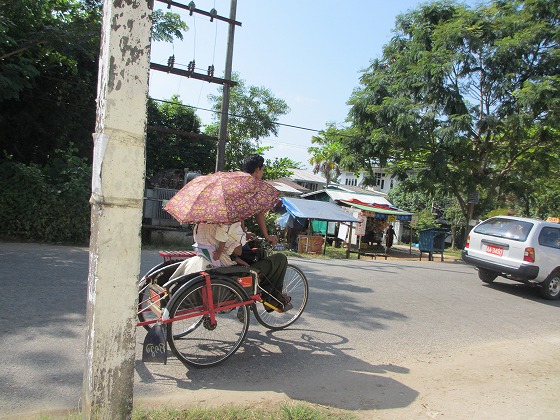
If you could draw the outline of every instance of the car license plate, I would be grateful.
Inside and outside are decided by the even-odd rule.
[[[489,245],[487,245],[486,248],[486,252],[500,257],[503,255],[503,251],[504,249],[500,247]]]

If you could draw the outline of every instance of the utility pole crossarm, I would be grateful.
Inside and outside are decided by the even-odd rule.
[[[237,82],[230,80],[215,77],[207,75],[186,70],[178,69],[164,65],[151,62],[149,67],[154,70],[165,72],[173,74],[180,76],[185,77],[206,81],[210,83],[214,83],[223,85],[236,86]]]
[[[187,10],[189,10],[190,14],[195,13],[203,15],[211,18],[211,20],[214,19],[220,20],[237,26],[241,26],[243,24],[233,19],[229,19],[225,17],[193,7],[190,7],[190,5],[186,5],[170,0],[156,0],[168,5],[168,9],[173,6]]]

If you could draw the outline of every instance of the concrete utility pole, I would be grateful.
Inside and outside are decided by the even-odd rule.
[[[86,365],[84,375],[82,409],[84,418],[115,419],[131,418],[132,409],[135,353],[137,282],[140,267],[141,229],[145,169],[145,134],[150,55],[151,11],[147,0],[104,0],[99,72],[96,129],[94,136],[94,155],[91,202],[91,229],[87,305]]]
[[[226,83],[223,86],[222,108],[220,121],[219,136],[217,151],[216,167],[216,171],[223,171],[225,164],[225,149],[227,138],[227,130],[230,95],[230,85]],[[231,80],[232,70],[233,52],[236,12],[237,0],[231,0],[229,20],[230,19],[228,35],[227,50],[225,66],[225,72],[224,79]]]

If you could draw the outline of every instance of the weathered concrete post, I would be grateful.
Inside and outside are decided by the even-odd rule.
[[[91,203],[91,231],[87,307],[86,365],[84,375],[82,409],[84,418],[118,419],[130,418],[132,409],[135,353],[135,325],[137,290],[137,278],[140,270],[141,228],[145,167],[145,134],[150,55],[151,13],[148,0],[104,0],[98,87],[96,131],[94,135],[94,158]]]

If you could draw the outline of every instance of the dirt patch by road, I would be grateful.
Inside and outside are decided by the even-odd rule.
[[[428,355],[411,355],[410,359],[393,361],[396,365],[407,367],[406,371],[387,369],[382,379],[392,379],[416,391],[419,396],[405,407],[397,403],[403,397],[390,389],[384,389],[383,384],[389,382],[380,380],[377,392],[380,406],[391,406],[399,408],[350,412],[362,419],[398,420],[433,419],[524,419],[557,419],[560,411],[560,402],[553,391],[560,388],[560,368],[557,362],[560,357],[560,335],[547,337],[510,341],[498,341],[452,353]],[[210,407],[233,404],[276,404],[290,400],[286,395],[272,392],[242,392],[208,389],[199,389],[189,393],[189,403],[185,405],[185,392],[172,393],[155,399],[136,399],[136,406],[166,405],[176,407],[185,407],[193,404]],[[312,390],[317,379],[311,376],[298,378],[309,386],[302,386]]]
[[[376,260],[411,261],[420,261],[420,253],[418,249],[414,247],[410,247],[407,245],[396,245],[386,251],[383,247],[379,247],[366,251],[369,253],[374,254],[374,256],[360,256],[360,259],[369,260]],[[453,256],[444,253],[443,262],[456,262],[461,261],[460,256]],[[442,257],[439,253],[433,255],[433,262],[442,262]],[[429,255],[424,252],[421,260],[424,261],[429,262]]]
[[[560,370],[557,361],[560,356],[560,336],[515,341],[500,341],[471,348],[459,352],[419,358],[409,363],[410,373],[405,375],[392,375],[398,380],[419,392],[418,398],[409,406],[392,410],[363,412],[359,415],[365,419],[414,419],[435,418],[460,419],[557,419],[560,408],[560,403],[552,391],[560,387]]]

